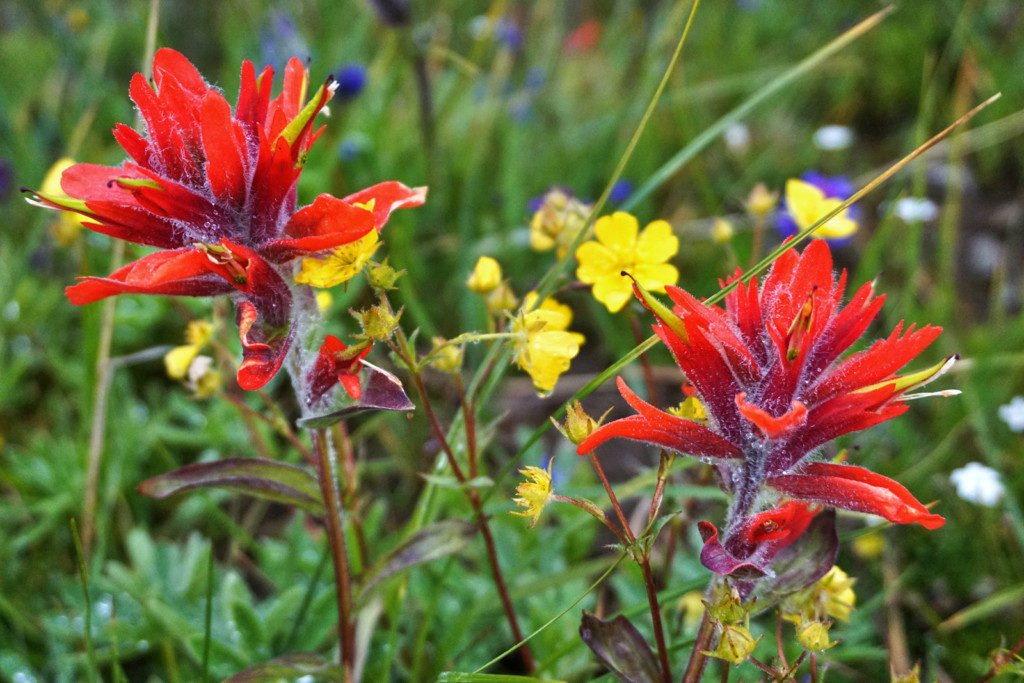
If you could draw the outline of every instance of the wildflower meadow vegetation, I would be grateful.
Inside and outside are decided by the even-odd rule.
[[[224,2],[49,0],[0,7],[0,508],[0,680],[29,681],[984,681],[1024,675],[1024,270],[1024,14],[1016,0],[861,3],[764,0],[653,2]]]

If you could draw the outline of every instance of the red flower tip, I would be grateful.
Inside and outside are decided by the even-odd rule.
[[[775,440],[788,436],[793,430],[804,425],[807,419],[807,407],[800,401],[794,400],[791,404],[791,410],[778,417],[774,417],[759,407],[745,401],[746,392],[741,392],[735,396],[736,405],[744,418],[756,425],[767,438]]]
[[[940,527],[946,522],[942,516],[929,512],[905,487],[893,480],[861,467],[830,463],[808,463],[798,473],[781,475],[768,479],[768,485],[788,495],[805,500],[820,502],[838,508],[878,515],[894,523],[904,524],[916,522],[930,530]]]
[[[352,400],[359,400],[362,395],[362,388],[359,376],[363,361],[372,348],[372,344],[365,342],[349,347],[332,335],[328,335],[321,347],[317,358],[307,376],[307,385],[311,400],[318,400],[340,382]]]

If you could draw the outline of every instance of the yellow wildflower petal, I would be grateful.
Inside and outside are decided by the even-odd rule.
[[[635,253],[637,237],[639,226],[637,219],[629,213],[619,211],[614,213],[610,216],[604,216],[597,220],[594,226],[596,236],[600,242],[614,251],[618,256],[632,259]]]
[[[379,238],[376,230],[372,230],[364,236],[352,242],[336,248],[325,258],[307,258],[302,261],[302,271],[295,276],[295,282],[322,288],[329,288],[348,281],[357,275],[379,246]]]
[[[590,241],[582,244],[577,250],[575,255],[579,265],[576,272],[578,280],[591,285],[609,272],[619,272],[622,268],[622,263],[611,249],[595,241]]]
[[[188,344],[200,347],[207,343],[212,335],[213,331],[213,324],[206,320],[193,320],[188,323],[185,333],[185,339]]]
[[[670,224],[664,220],[656,220],[645,227],[638,237],[636,245],[636,261],[643,263],[661,263],[666,261],[678,252],[679,242]]]
[[[632,273],[644,288],[659,293],[665,293],[665,285],[674,285],[678,280],[679,274],[674,265],[663,263],[642,263],[635,266]]]
[[[66,196],[62,188],[60,183],[63,172],[75,164],[74,160],[68,157],[63,157],[53,164],[47,172],[40,187],[40,193],[50,195]]]
[[[796,179],[789,179],[786,184],[786,201],[788,209],[799,229],[804,231],[844,202],[836,198],[826,198],[821,189],[809,183]],[[857,230],[857,223],[848,217],[845,210],[817,229],[814,235],[825,238],[838,238],[848,236]]]
[[[540,305],[536,306],[537,292],[529,292],[524,298],[522,310],[528,314],[536,310],[556,314],[543,316],[546,329],[566,330],[571,323],[573,317],[572,310],[568,305],[560,303],[552,297],[546,297]]]
[[[472,291],[478,294],[484,295],[489,293],[499,286],[502,279],[502,271],[498,262],[494,259],[488,256],[481,256],[476,263],[474,269],[467,281],[467,287]]]
[[[598,279],[594,284],[592,293],[595,298],[606,306],[611,313],[618,313],[633,296],[631,284],[631,280],[619,272],[614,272]]]
[[[164,361],[167,374],[172,378],[180,380],[185,378],[188,373],[191,364],[194,358],[198,355],[200,348],[198,345],[189,344],[181,346],[175,347],[164,356]]]
[[[516,489],[517,497],[512,499],[517,505],[525,510],[510,510],[511,514],[531,518],[530,527],[535,527],[544,508],[551,498],[551,469],[553,462],[552,457],[546,470],[533,466],[528,466],[518,471],[528,480],[519,484]]]

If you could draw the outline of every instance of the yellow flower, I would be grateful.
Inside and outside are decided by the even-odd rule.
[[[516,491],[518,495],[512,500],[524,510],[510,510],[511,514],[531,518],[530,527],[535,527],[541,513],[551,497],[551,469],[553,462],[553,457],[549,462],[546,470],[533,466],[528,466],[518,471],[528,479],[517,486]]]
[[[668,408],[667,412],[672,415],[696,422],[703,423],[708,421],[706,410],[700,400],[693,396],[685,398],[678,406]]]
[[[191,364],[212,335],[214,326],[208,321],[202,320],[193,320],[188,323],[185,334],[186,344],[174,348],[163,357],[167,373],[171,378],[181,380],[186,378]]]
[[[581,334],[567,331],[572,319],[571,309],[550,298],[545,299],[537,310],[530,310],[536,301],[535,293],[532,299],[528,294],[527,303],[513,321],[512,328],[515,359],[520,368],[529,374],[537,391],[544,396],[553,389],[559,376],[568,369],[572,358],[576,356],[585,338]]]
[[[727,220],[723,218],[717,218],[714,223],[711,232],[712,240],[720,244],[725,244],[729,243],[735,234],[735,230],[732,224]]]
[[[876,559],[880,557],[885,547],[885,540],[881,533],[874,531],[858,537],[852,543],[854,552],[863,559],[872,560]]]
[[[318,310],[322,313],[328,311],[333,303],[333,295],[327,291],[316,292],[316,299]]]
[[[769,192],[766,186],[762,183],[757,183],[752,190],[746,201],[747,210],[756,217],[763,218],[775,208],[779,195],[775,192]]]
[[[806,229],[842,204],[843,200],[836,198],[827,198],[822,190],[812,184],[796,179],[789,179],[786,184],[786,205],[797,226],[801,231]],[[846,209],[813,232],[813,236],[823,238],[842,238],[853,234],[858,228],[857,222],[850,218]]]
[[[837,566],[833,566],[818,582],[800,591],[786,600],[784,610],[784,618],[797,623],[808,620],[831,617],[847,623],[857,600],[853,588],[855,581]]]
[[[638,234],[639,225],[636,218],[626,212],[617,212],[609,216],[604,216],[595,223],[595,233],[598,240],[583,243],[575,253],[578,263],[577,276],[582,282],[593,285],[593,295],[613,313],[618,312],[632,298],[632,282],[622,272],[628,272],[646,289],[664,293],[666,285],[675,284],[679,278],[677,268],[665,262],[677,253],[679,242],[669,223],[663,220],[653,221]]]
[[[223,381],[223,375],[213,367],[213,359],[207,356],[198,356],[189,364],[187,385],[194,391],[197,398],[204,399],[214,395],[220,388]]]
[[[488,256],[481,256],[476,263],[473,271],[467,281],[467,287],[472,291],[481,295],[485,295],[493,291],[501,284],[502,276],[502,271],[498,262],[494,259]]]
[[[762,636],[755,640],[747,627],[739,625],[725,625],[720,636],[716,649],[712,651],[701,651],[706,655],[737,665],[743,662],[755,649]]]
[[[85,217],[73,211],[60,211],[57,219],[51,224],[50,229],[57,243],[61,246],[67,246],[73,243],[78,236],[84,224]],[[61,198],[67,198],[60,184],[61,177],[64,171],[76,163],[72,158],[64,157],[55,162],[48,171],[41,185],[40,192],[44,194]]]
[[[295,276],[295,282],[321,288],[329,288],[350,280],[358,274],[380,245],[377,231],[374,229],[355,241],[336,248],[325,258],[307,258],[302,261],[302,271]]]
[[[532,217],[530,225],[530,247],[536,251],[545,251],[555,248],[557,257],[561,259],[585,222],[593,205],[583,203],[556,187],[544,195],[542,204]]]
[[[811,652],[820,652],[829,649],[838,643],[834,641],[830,641],[829,634],[829,625],[820,621],[808,621],[797,625],[797,638],[802,647]]]

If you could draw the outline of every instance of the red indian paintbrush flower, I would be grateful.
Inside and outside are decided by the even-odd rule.
[[[701,561],[714,572],[748,578],[769,574],[771,557],[803,532],[822,505],[879,515],[895,523],[916,522],[931,530],[945,523],[941,516],[931,513],[899,483],[858,466],[821,462],[815,456],[818,447],[843,434],[864,429],[904,413],[911,390],[937,377],[951,365],[953,358],[921,372],[901,376],[896,373],[939,335],[940,327],[906,328],[900,323],[889,337],[842,359],[841,355],[861,336],[881,308],[885,295],[875,296],[871,283],[863,285],[843,307],[845,273],[835,282],[830,251],[824,241],[812,241],[801,255],[792,249],[780,256],[760,288],[756,280],[739,284],[725,299],[725,308],[709,306],[677,287],[665,288],[675,305],[671,311],[638,288],[634,291],[659,320],[653,327],[697,391],[710,419],[707,426],[666,413],[642,401],[619,379],[619,390],[638,414],[603,425],[577,448],[581,454],[614,437],[631,438],[696,456],[714,464],[733,500],[723,541],[714,526],[705,521],[699,526],[705,545]],[[779,507],[757,513],[767,504]]]
[[[273,69],[268,66],[257,76],[251,61],[243,62],[239,95],[234,111],[221,93],[208,85],[192,64],[181,54],[165,47],[154,55],[152,84],[139,73],[131,81],[130,94],[146,124],[144,135],[120,123],[113,134],[130,159],[117,168],[80,163],[65,170],[60,183],[69,199],[32,192],[36,204],[76,212],[88,219],[84,226],[102,234],[162,249],[117,270],[106,278],[88,277],[66,290],[73,304],[84,304],[121,293],[203,296],[235,293],[243,359],[237,374],[242,388],[259,389],[278,371],[293,340],[290,261],[346,245],[383,226],[394,209],[423,204],[426,188],[409,188],[398,182],[384,182],[340,200],[326,193],[296,212],[296,185],[309,150],[321,132],[312,122],[334,93],[335,83],[330,78],[305,101],[310,78],[299,60],[293,58],[286,67],[282,92],[271,100]]]

